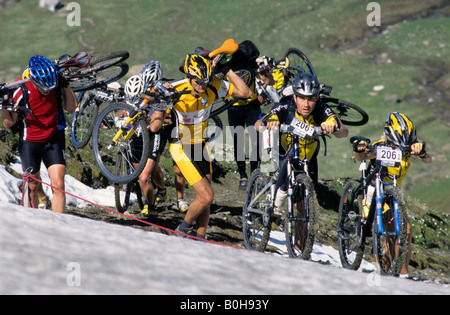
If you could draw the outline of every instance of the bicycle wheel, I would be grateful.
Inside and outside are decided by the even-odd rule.
[[[115,184],[114,186],[115,196],[116,210],[121,213],[125,212],[131,204],[131,194],[134,189],[139,207],[142,211],[145,201],[142,196],[142,192],[138,182],[136,181],[121,185]]]
[[[400,274],[401,269],[405,261],[408,249],[407,230],[407,218],[406,207],[403,200],[403,195],[399,188],[394,186],[385,186],[383,196],[382,203],[383,215],[380,223],[377,215],[375,215],[373,227],[374,254],[378,270],[383,274],[396,275]],[[384,232],[380,232],[378,226],[383,224]],[[398,206],[398,218],[396,215],[395,207]]]
[[[358,106],[347,101],[335,98],[327,97],[321,97],[321,99],[331,107],[334,112],[338,115],[342,122],[342,123],[346,125],[359,126],[366,124],[368,122],[369,118],[368,114],[364,110]]]
[[[223,128],[223,124],[221,119],[217,116],[213,116],[208,120],[208,124],[205,130],[204,134],[204,138],[206,142],[210,142],[216,139],[221,133]]]
[[[73,114],[71,135],[73,146],[78,149],[80,149],[86,146],[90,139],[94,128],[94,123],[98,115],[99,105],[100,107],[101,102],[95,100],[93,95],[89,92],[85,93],[84,91],[79,93],[78,100],[78,106]]]
[[[129,58],[129,52],[127,51],[118,51],[116,52],[99,55],[94,55],[91,60],[89,64],[91,66],[95,65],[96,66],[96,70],[99,70],[104,69],[124,61]]]
[[[308,73],[316,77],[316,73],[311,63],[305,54],[300,50],[296,48],[288,48],[285,52],[283,58],[287,58],[289,60],[289,64],[284,73],[285,78],[284,87],[290,84],[297,75],[301,73]]]
[[[211,114],[210,112],[210,117],[216,116],[222,113],[239,100],[239,98],[234,97],[236,98],[228,98],[230,99],[223,98],[219,98],[211,105],[212,107]],[[248,87],[250,87],[254,81],[255,78],[253,70],[249,69],[243,69],[235,71]]]
[[[128,140],[124,139],[126,132],[119,138],[117,145],[112,145],[112,140],[120,129],[131,112],[135,111],[134,107],[123,103],[112,103],[103,110],[99,115],[95,124],[92,139],[94,157],[101,172],[106,177],[113,183],[124,184],[136,180],[144,168],[147,162],[149,152],[149,134],[145,120],[136,119],[131,127],[139,133],[139,136],[134,135]]]
[[[260,170],[256,169],[251,174],[246,193],[243,209],[243,232],[245,247],[248,249],[263,252],[267,245],[269,239],[272,226],[271,214],[272,203],[270,194],[271,192],[270,186],[266,188],[266,184],[270,183],[270,178],[262,174]]]
[[[339,204],[338,221],[337,233],[340,259],[343,267],[349,269],[355,270],[359,269],[364,254],[365,242],[365,234],[363,231],[363,224],[361,220],[361,215],[360,206],[363,198],[362,194],[358,191],[359,183],[351,179],[344,187]]]
[[[319,207],[316,194],[312,180],[307,174],[298,174],[295,179],[295,184],[293,188],[293,195],[288,198],[286,217],[286,242],[288,253],[291,258],[301,258],[305,260],[309,259],[311,254],[314,242],[315,236],[318,230],[319,224],[318,217],[319,211]]]
[[[73,73],[64,77],[69,81],[70,86],[74,92],[84,91],[96,88],[118,80],[127,74],[129,67],[125,61],[120,63],[113,64],[106,67],[106,63],[100,63],[94,64],[84,68],[79,69]]]

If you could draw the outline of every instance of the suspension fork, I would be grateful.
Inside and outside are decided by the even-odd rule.
[[[377,230],[379,234],[384,234],[384,228],[382,218],[382,211],[383,213],[382,204],[382,197],[383,191],[382,184],[380,176],[380,173],[377,172],[375,176],[375,182],[376,194],[375,198],[376,206],[377,226]]]

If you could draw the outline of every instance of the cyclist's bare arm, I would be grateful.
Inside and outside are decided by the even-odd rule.
[[[165,112],[161,111],[155,111],[151,114],[150,119],[149,130],[154,133],[158,132],[161,128],[163,125],[165,117]]]
[[[2,121],[3,124],[5,128],[10,128],[16,124],[18,117],[18,113],[16,112],[11,112],[5,109],[1,109]]]
[[[70,87],[66,87],[62,88],[62,106],[67,112],[72,113],[76,110],[77,106],[77,99],[73,91]]]
[[[229,70],[226,75],[234,85],[234,89],[232,95],[233,97],[237,97],[245,99],[251,97],[252,93],[248,86],[245,83],[233,70]]]

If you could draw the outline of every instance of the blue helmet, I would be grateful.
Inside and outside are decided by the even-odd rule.
[[[30,58],[29,63],[29,76],[32,82],[37,86],[43,90],[48,91],[54,89],[57,85],[57,69],[51,61],[46,58],[42,56],[37,55]]]

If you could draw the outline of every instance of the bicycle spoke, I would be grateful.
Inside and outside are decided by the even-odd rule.
[[[113,143],[113,139],[124,124],[125,120],[134,108],[123,103],[115,103],[110,105],[99,115],[94,128],[93,141],[94,155],[101,171],[110,181],[120,184],[129,182],[137,178],[147,162],[148,154],[148,147],[149,135],[144,121],[136,121],[133,127],[137,133],[129,139],[124,138],[128,131],[123,133],[122,136],[117,139],[117,143]]]
[[[245,246],[249,249],[262,251],[266,248],[270,234],[271,228],[270,210],[271,204],[269,197],[271,188],[263,190],[269,181],[267,177],[263,176],[259,170],[255,170],[252,174],[250,178],[243,210],[243,230]]]

